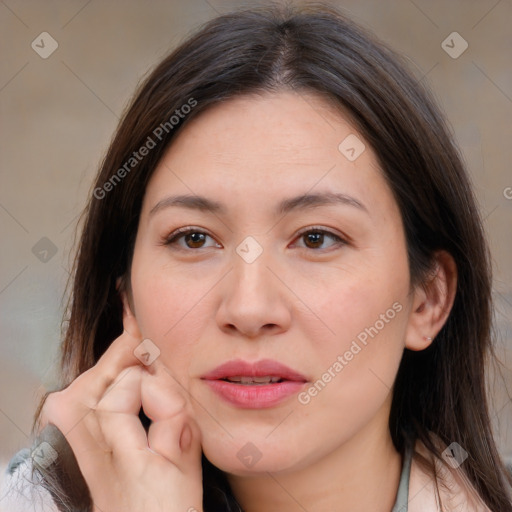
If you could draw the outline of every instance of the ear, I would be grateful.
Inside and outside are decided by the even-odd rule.
[[[128,279],[127,279],[125,275],[116,278],[116,289],[120,296],[121,300],[123,304],[123,309],[128,312],[135,316],[132,298],[131,297],[131,287]]]
[[[457,285],[457,268],[453,258],[447,251],[440,251],[435,254],[432,271],[423,282],[417,285],[413,293],[413,302],[406,333],[406,348],[416,351],[423,350],[430,345],[445,323],[452,308],[456,293]]]

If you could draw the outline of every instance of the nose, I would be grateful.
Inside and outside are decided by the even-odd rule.
[[[290,293],[282,279],[278,278],[279,272],[276,265],[271,260],[264,251],[254,262],[248,263],[235,252],[233,256],[233,268],[224,281],[222,301],[216,316],[217,323],[222,330],[227,333],[253,339],[285,332],[289,329],[291,320],[291,306]]]

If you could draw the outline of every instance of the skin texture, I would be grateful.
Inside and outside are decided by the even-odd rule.
[[[323,511],[389,511],[394,503],[402,462],[391,441],[388,424],[393,382],[405,347],[419,351],[428,345],[445,322],[454,297],[456,270],[449,255],[440,252],[435,277],[423,286],[411,287],[401,215],[370,146],[347,120],[315,94],[282,92],[234,98],[210,109],[186,125],[173,142],[148,184],[141,213],[127,292],[140,332],[160,349],[159,360],[186,393],[201,433],[203,451],[211,462],[227,473],[236,497],[246,511],[298,510]],[[360,333],[378,324],[378,331],[344,367],[305,405],[294,395],[275,407],[257,410],[241,409],[226,403],[208,388],[200,377],[225,361],[236,358],[252,361],[270,357],[307,376],[306,391],[347,351]],[[342,193],[358,200],[365,208],[342,204],[298,208],[284,215],[273,212],[280,200],[305,194],[322,192]],[[215,213],[174,206],[162,207],[150,214],[157,203],[174,194],[200,195],[222,203],[227,211]],[[337,147],[350,134],[356,134],[367,148],[351,163]],[[235,250],[248,235],[258,241],[264,252],[248,264]],[[248,468],[236,455],[250,441],[262,456],[256,464]],[[203,239],[184,236],[168,246],[164,242],[174,230],[188,226],[208,235]],[[317,239],[300,233],[303,228],[328,230],[346,241],[341,243],[327,234]],[[390,320],[375,324],[394,305],[401,310]]]

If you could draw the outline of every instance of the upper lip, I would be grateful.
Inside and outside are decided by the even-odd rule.
[[[224,379],[230,377],[244,376],[251,377],[261,377],[268,376],[279,377],[284,380],[303,382],[307,381],[306,377],[277,361],[269,359],[265,359],[251,363],[240,359],[227,361],[201,377],[202,379],[211,380],[215,380]]]

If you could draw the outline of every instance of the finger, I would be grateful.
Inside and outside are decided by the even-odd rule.
[[[47,398],[44,406],[47,423],[55,426],[64,435],[74,454],[85,478],[90,477],[90,468],[98,467],[98,457],[104,457],[109,453],[110,449],[104,438],[93,410],[86,408],[72,399],[65,391],[51,393]]]
[[[201,433],[195,421],[184,411],[183,412],[167,419],[152,423],[149,428],[148,435],[148,445],[151,450],[171,462],[183,471],[195,466],[201,454]]]
[[[141,406],[141,383],[143,371],[143,367],[137,366],[125,369],[112,384],[97,405],[96,412],[104,439],[115,454],[125,452],[127,448],[143,450],[147,448],[147,437],[143,426],[138,416]]]
[[[152,421],[148,433],[148,442],[151,449],[180,466],[182,452],[200,454],[200,432],[192,417],[192,411],[186,390],[181,385],[171,374],[169,370],[157,359],[151,373],[143,371],[141,394],[144,412]]]
[[[123,308],[123,333],[113,341],[107,350],[96,363],[95,368],[100,372],[113,373],[112,381],[120,374],[122,370],[128,366],[134,365],[138,365],[140,362],[133,352],[141,342],[143,338],[135,318],[129,309]]]
[[[125,328],[122,334],[114,340],[94,366],[76,378],[72,385],[76,388],[78,393],[82,392],[88,399],[87,405],[92,408],[97,404],[106,391],[112,384],[121,372],[128,367],[142,364],[135,354],[135,350],[141,343],[142,337],[135,318],[130,311],[125,309],[123,312],[123,324]]]
[[[175,378],[165,364],[158,358],[149,366],[145,367],[145,371],[142,374],[141,389],[141,398],[145,414],[153,421],[159,421],[173,416],[179,413],[184,409],[189,409],[189,398],[185,389],[178,379]]]

